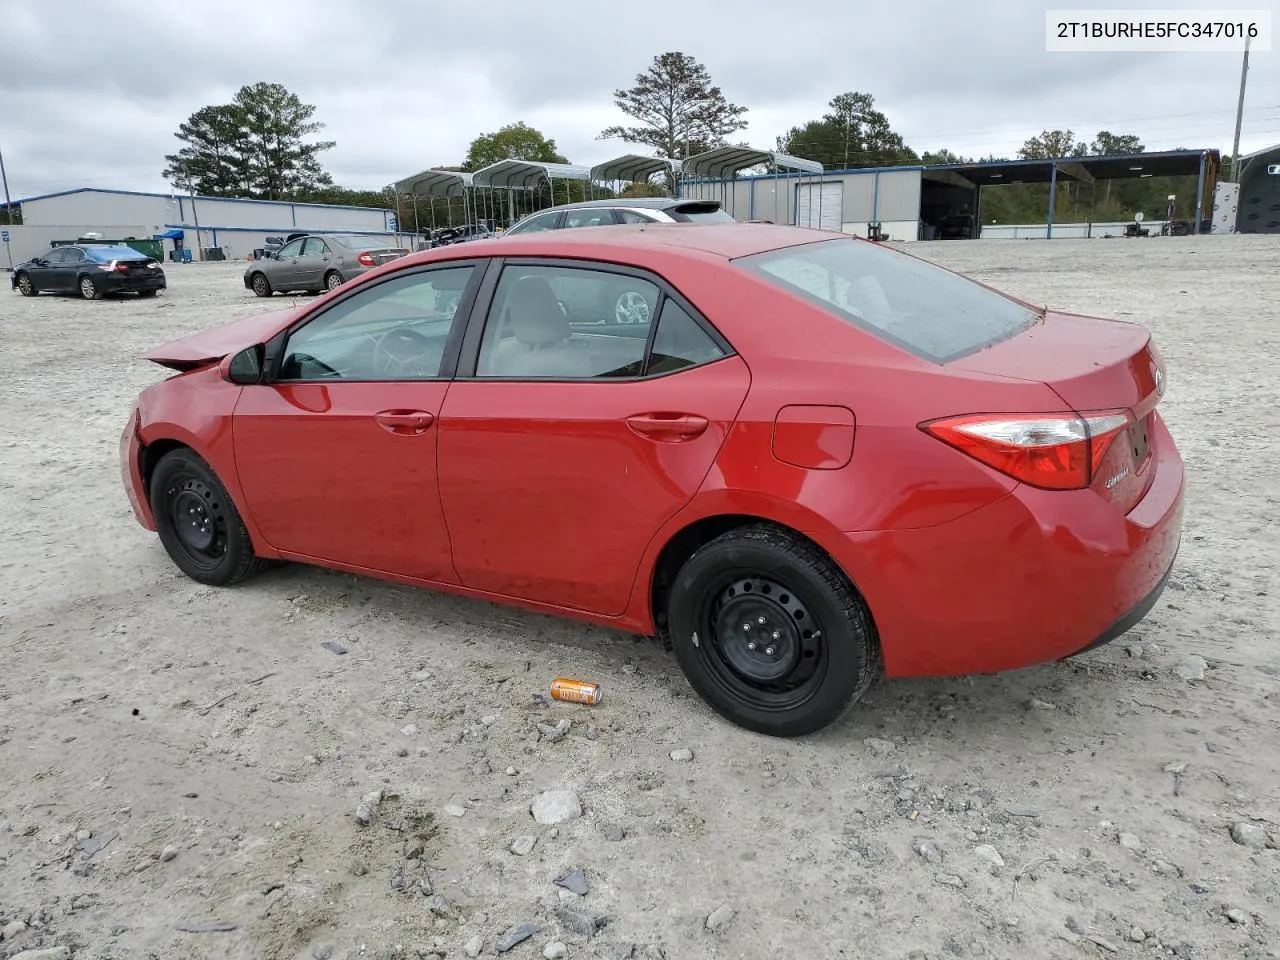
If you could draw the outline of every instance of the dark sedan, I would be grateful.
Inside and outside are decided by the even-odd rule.
[[[165,274],[159,262],[129,247],[85,244],[55,247],[46,253],[16,266],[11,278],[12,287],[25,296],[34,296],[43,292],[79,294],[83,299],[98,300],[110,294],[133,292],[142,297],[152,297],[167,286]]]

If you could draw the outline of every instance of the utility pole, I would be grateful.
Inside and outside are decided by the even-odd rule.
[[[190,189],[189,194],[196,235],[196,261],[200,263],[203,259],[203,255],[198,216],[195,198],[194,189]]]
[[[1244,49],[1233,144],[1232,159],[1232,181],[1238,184],[1240,179],[1239,162],[1239,148],[1248,66],[1250,38],[1246,37]]]
[[[2,153],[0,151],[0,178],[3,182],[3,186],[6,208],[6,215],[7,223],[12,225],[13,221],[13,212],[5,170]]]

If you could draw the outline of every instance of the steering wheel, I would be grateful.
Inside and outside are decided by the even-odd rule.
[[[417,331],[407,328],[396,328],[376,338],[373,351],[373,363],[385,376],[413,376],[426,377],[435,375],[436,369],[428,369],[427,354],[433,350],[432,340]]]

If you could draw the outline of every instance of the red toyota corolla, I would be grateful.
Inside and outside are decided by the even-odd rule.
[[[297,309],[256,316],[175,341],[146,355],[179,373],[144,390],[121,440],[125,486],[138,518],[188,576],[210,585],[240,582],[273,558],[304,562],[524,606],[664,639],[695,688],[718,713],[747,728],[784,737],[823,728],[883,670],[891,677],[993,672],[1059,659],[1112,639],[1139,622],[1160,596],[1180,542],[1183,464],[1156,406],[1165,388],[1162,365],[1147,329],[1137,324],[1047,312],[915,258],[859,239],[794,227],[735,224],[598,227],[451,246],[400,259]]]

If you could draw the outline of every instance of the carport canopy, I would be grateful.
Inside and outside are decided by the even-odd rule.
[[[474,173],[472,181],[474,186],[509,189],[533,189],[542,181],[567,180],[588,181],[592,178],[590,169],[580,165],[506,159],[482,168]]]
[[[682,169],[682,162],[677,159],[627,154],[599,164],[590,169],[590,178],[597,181],[625,181],[638,182],[647,180],[656,173],[672,173],[679,175]]]
[[[698,154],[683,161],[683,175],[687,178],[722,180],[731,179],[738,171],[761,165],[772,166],[775,170],[786,169],[805,173],[820,174],[824,171],[822,163],[773,151],[762,151],[747,147],[723,146]]]
[[[391,188],[399,195],[447,198],[452,196],[465,195],[465,191],[473,186],[473,175],[465,172],[438,170],[426,170],[392,184]]]

